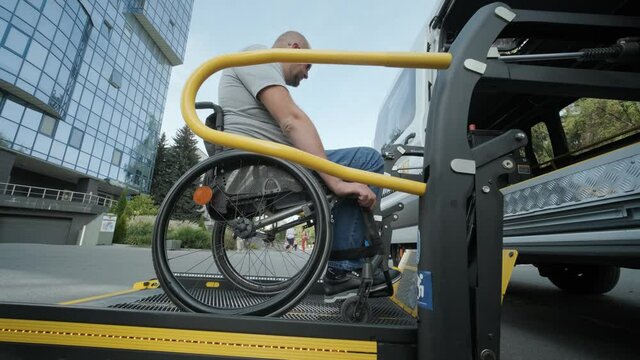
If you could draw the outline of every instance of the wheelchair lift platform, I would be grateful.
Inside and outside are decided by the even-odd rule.
[[[201,314],[183,312],[175,306],[154,280],[134,284],[131,290],[67,302],[58,306],[17,304],[4,304],[0,309],[0,354],[9,354],[19,358],[49,357],[71,359],[79,359],[87,356],[156,359],[183,358],[188,355],[228,358],[232,357],[247,358],[379,359],[389,357],[414,358],[417,325],[414,317],[392,298],[369,299],[372,315],[366,324],[348,324],[340,316],[340,301],[328,304],[324,302],[324,296],[318,293],[321,288],[320,283],[295,307],[281,316],[271,318],[244,316],[208,316]],[[193,283],[206,285],[194,290],[196,295],[213,303],[235,305],[258,300],[235,290],[220,279],[213,278],[203,282],[201,277],[194,276]]]
[[[183,312],[170,299],[159,286],[156,279],[134,284],[131,290],[106,295],[75,300],[63,303],[63,305],[77,305],[82,306],[142,311]],[[191,292],[201,300],[218,307],[236,308],[249,305],[261,300],[259,295],[252,295],[235,289],[221,278],[195,274],[184,275],[181,281],[191,287]],[[341,300],[325,304],[321,286],[319,282],[300,303],[279,318],[285,319],[320,322],[329,322],[346,323],[340,313]],[[412,304],[407,304],[397,296],[390,298],[373,298],[369,300],[372,312],[367,324],[411,326],[416,326],[415,311],[411,311]],[[407,285],[409,281],[402,281],[402,285]]]

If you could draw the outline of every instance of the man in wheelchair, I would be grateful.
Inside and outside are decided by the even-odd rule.
[[[286,85],[297,87],[301,81],[308,78],[311,64],[270,63],[265,64],[227,69],[223,71],[219,85],[219,104],[224,111],[224,131],[228,132],[290,145],[312,154],[349,167],[381,173],[383,169],[383,160],[380,154],[372,148],[362,147],[326,151],[314,125],[308,116],[298,107],[289,94]],[[357,291],[360,284],[360,272],[363,262],[363,258],[357,258],[358,252],[367,242],[361,207],[373,209],[380,194],[380,189],[358,183],[350,182],[325,174],[318,174],[331,192],[343,199],[332,211],[334,221],[332,250],[340,252],[353,250],[354,258],[342,256],[340,260],[330,260],[323,280],[326,300],[343,298],[348,293]],[[309,43],[302,34],[292,31],[288,31],[279,36],[272,48],[309,49]],[[372,292],[386,288],[385,275],[378,269],[374,274]],[[389,269],[392,282],[398,281],[401,275],[397,270]],[[266,49],[266,46],[254,45],[244,50]]]

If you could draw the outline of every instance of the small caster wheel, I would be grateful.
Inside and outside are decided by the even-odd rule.
[[[367,322],[371,314],[371,310],[370,306],[366,300],[362,301],[358,307],[358,296],[355,297],[351,297],[344,301],[341,307],[341,315],[344,320],[349,323],[362,323]]]

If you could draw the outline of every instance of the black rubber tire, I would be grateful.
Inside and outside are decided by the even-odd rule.
[[[356,309],[358,301],[358,297],[356,295],[345,300],[341,306],[341,315],[344,320],[349,323],[366,323],[369,319],[371,315],[371,309],[369,303],[365,300],[361,303],[360,307],[359,312],[356,317]]]
[[[565,291],[578,294],[603,294],[608,292],[616,286],[619,280],[620,274],[620,268],[612,265],[572,264],[568,265],[546,265],[541,268],[541,274],[548,277],[551,282],[559,288]]]
[[[308,171],[292,163],[275,158],[235,150],[231,150],[217,154],[189,169],[173,186],[162,203],[153,231],[152,252],[154,268],[161,286],[169,298],[180,308],[186,311],[232,315],[249,315],[276,316],[285,312],[297,304],[306,294],[321,275],[330,253],[331,226],[329,208],[320,184],[312,176],[304,175]],[[304,269],[285,289],[256,304],[252,304],[239,308],[226,308],[214,307],[202,301],[187,290],[174,274],[168,261],[166,245],[168,226],[173,207],[186,189],[200,178],[203,174],[221,164],[233,164],[244,161],[254,161],[258,159],[262,164],[275,164],[286,171],[303,185],[312,199],[317,212],[316,231],[316,241],[313,254]]]

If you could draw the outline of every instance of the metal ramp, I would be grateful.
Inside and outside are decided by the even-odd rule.
[[[287,313],[280,317],[284,319],[308,321],[336,322],[343,323],[340,313],[340,302],[329,304],[324,303],[322,295],[310,294],[300,303]],[[388,298],[368,299],[373,315],[366,324],[409,326],[416,325],[416,320]],[[162,291],[158,290],[153,293],[136,300],[117,303],[107,307],[112,308],[141,311],[181,312]],[[228,289],[212,289],[207,288],[198,290],[198,295],[216,301],[232,301],[236,307],[238,302],[251,302],[246,293]]]
[[[84,306],[94,306],[115,309],[123,309],[139,311],[181,312],[158,285],[157,281],[151,280],[143,283],[137,283],[134,287],[137,291],[109,297],[101,297],[96,300],[83,301],[73,303]],[[191,294],[201,300],[216,306],[236,308],[242,306],[248,306],[261,301],[261,297],[237,289],[225,282],[222,277],[199,274],[180,274],[189,279],[181,281],[191,287]],[[292,309],[279,318],[285,319],[320,322],[332,322],[345,323],[340,314],[341,300],[334,303],[325,303],[322,291],[321,283],[317,283],[303,300]],[[367,324],[399,326],[416,326],[416,319],[390,298],[373,298],[368,300],[372,311],[372,315]],[[204,286],[213,282],[217,285],[214,287]]]

